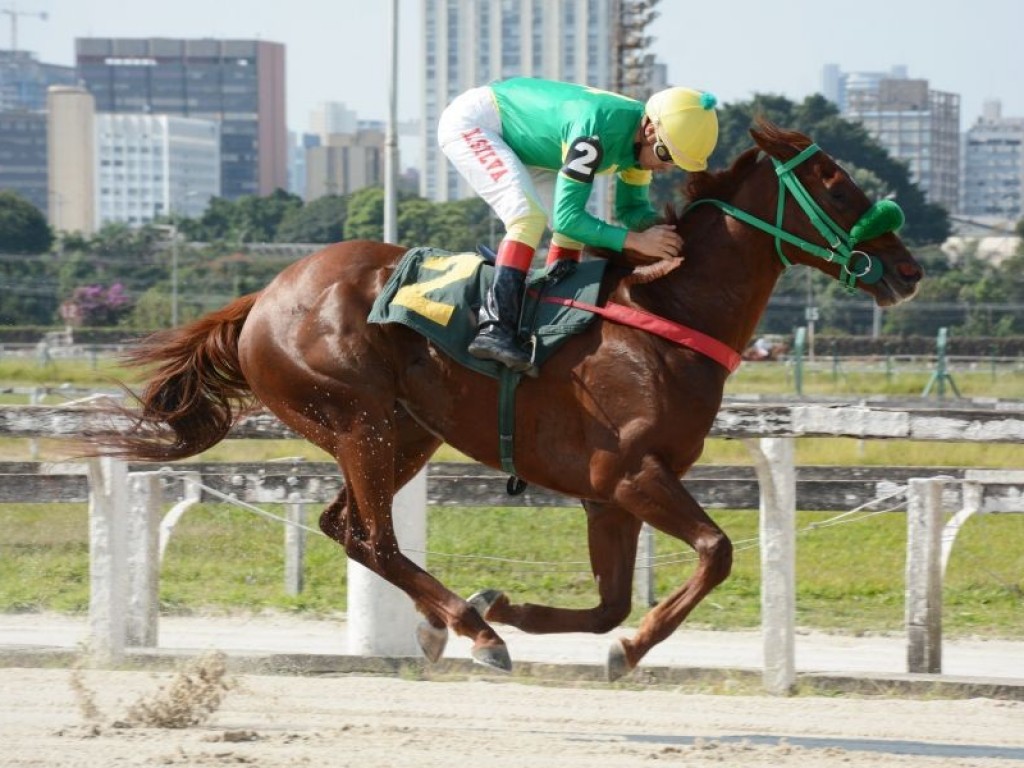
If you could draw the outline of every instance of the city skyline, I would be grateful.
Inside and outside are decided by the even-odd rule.
[[[986,100],[999,99],[1007,116],[1024,116],[1024,91],[1016,80],[1024,67],[1024,52],[1015,39],[1024,17],[1024,5],[1015,0],[936,0],[925,9],[881,0],[863,0],[854,7],[823,6],[810,0],[793,0],[784,7],[753,0],[700,5],[677,0],[661,0],[658,19],[648,29],[654,40],[649,50],[668,66],[669,81],[712,90],[726,103],[748,100],[755,93],[777,93],[797,102],[821,89],[822,67],[833,62],[846,71],[875,71],[905,64],[909,77],[927,79],[933,89],[961,94],[963,131],[976,121]],[[254,39],[286,44],[288,128],[297,131],[308,130],[310,112],[321,102],[342,102],[364,119],[382,119],[387,114],[388,26],[389,2],[337,1],[331,4],[304,0],[281,6],[265,0],[251,0],[242,16],[227,6],[181,0],[172,6],[144,0],[126,6],[113,0],[92,0],[86,5],[63,0],[18,0],[18,49],[31,51],[50,64],[74,64],[74,38],[90,36]],[[421,5],[419,0],[399,0],[399,120],[421,118]],[[10,48],[10,24],[0,31],[0,47]],[[358,31],[348,29],[354,17],[360,21]]]

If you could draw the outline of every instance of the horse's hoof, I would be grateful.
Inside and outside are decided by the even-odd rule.
[[[502,644],[495,646],[474,647],[471,652],[474,662],[490,668],[494,670],[507,673],[511,672],[512,666],[511,659],[506,646]]]
[[[439,628],[435,627],[428,622],[421,622],[416,629],[416,639],[426,659],[431,663],[435,663],[442,657],[448,638],[448,631],[446,627]]]
[[[606,667],[606,675],[609,682],[615,681],[632,671],[632,667],[627,657],[624,645],[621,639],[617,639],[612,644],[609,650]]]
[[[473,594],[467,601],[478,613],[482,618],[486,620],[488,611],[497,601],[503,595],[502,591],[491,589],[479,591]]]

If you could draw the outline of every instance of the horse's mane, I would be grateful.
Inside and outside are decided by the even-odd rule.
[[[739,184],[753,168],[758,158],[759,148],[752,147],[741,154],[728,169],[716,172],[704,172],[690,174],[684,193],[688,201],[706,198],[724,199],[730,196]],[[802,150],[812,143],[808,137],[798,131],[786,130],[772,123],[762,116],[755,119],[756,132],[769,142],[788,144]]]
[[[742,152],[729,168],[722,171],[690,173],[684,191],[686,203],[705,198],[727,199],[733,194],[740,184],[754,169],[759,159],[761,150],[756,145]],[[625,253],[594,248],[589,250],[605,258],[617,266],[634,269],[634,273],[626,279],[627,283],[645,283],[661,277],[680,263],[675,261],[651,263]],[[755,120],[755,132],[768,143],[790,145],[801,151],[813,142],[801,132],[781,128],[760,115]],[[685,205],[681,211],[666,205],[663,222],[677,227],[683,216]]]

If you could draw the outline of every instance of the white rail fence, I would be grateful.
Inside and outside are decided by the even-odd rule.
[[[1024,405],[992,403],[989,407],[953,408],[864,405],[727,403],[718,415],[711,435],[742,439],[753,456],[761,491],[760,524],[764,682],[767,691],[785,695],[795,684],[795,621],[796,475],[794,463],[794,437],[816,436],[956,442],[1024,443]],[[161,522],[160,472],[129,472],[124,462],[101,458],[90,463],[90,626],[94,654],[115,661],[127,646],[156,645],[161,526],[165,530],[163,545],[175,520],[199,497],[195,479],[184,484],[191,488]],[[960,479],[923,477],[909,480],[906,610],[908,672],[941,673],[941,585],[943,569],[958,530],[971,515],[984,511],[1024,511],[1024,472],[979,472]],[[415,655],[414,629],[419,618],[403,594],[350,561],[349,566],[349,652],[367,655]],[[0,407],[0,436],[71,438],[104,427],[88,407]],[[395,520],[400,542],[409,552],[426,552],[425,474],[421,474],[396,499]],[[237,438],[281,438],[294,436],[267,413],[246,418],[231,434]],[[951,482],[962,482],[963,506],[946,525],[943,521],[943,488]],[[299,589],[302,533],[300,528],[285,526],[293,542],[288,560],[294,588]],[[986,488],[1000,486],[995,509],[986,507]],[[300,498],[285,499],[291,518],[301,516]]]

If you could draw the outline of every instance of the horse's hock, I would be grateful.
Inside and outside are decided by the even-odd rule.
[[[772,693],[787,693],[794,685],[795,544],[796,481],[793,440],[800,435],[961,442],[1024,442],[1024,409],[1018,404],[954,409],[830,405],[807,403],[774,405],[726,403],[719,414],[711,435],[742,439],[751,451],[761,491],[760,530],[762,561],[762,623],[765,688]],[[156,646],[159,560],[170,525],[197,497],[194,483],[185,482],[186,495],[160,523],[160,472],[129,473],[124,462],[97,458],[90,466],[90,542],[91,576],[90,629],[94,653],[116,660],[127,646]],[[909,672],[941,673],[941,578],[956,533],[970,515],[983,511],[1023,510],[1024,472],[971,471],[961,480],[922,477],[909,482],[906,621]],[[367,572],[351,579],[349,615],[359,641],[349,651],[363,655],[406,656],[416,653],[412,635],[419,618],[406,597]],[[74,437],[95,428],[88,408],[0,407],[0,434],[22,437]],[[414,483],[399,519],[407,527],[403,546],[425,550],[425,483]],[[274,419],[259,414],[242,422],[231,436],[280,439],[291,434]],[[950,482],[963,483],[960,510],[943,526],[943,486]],[[1009,489],[991,503],[985,501],[987,487]]]

